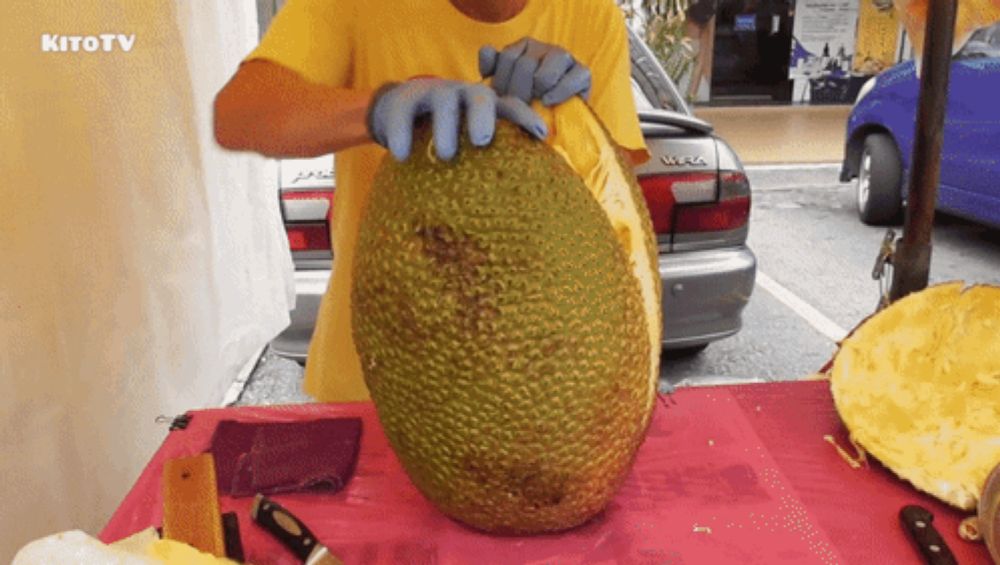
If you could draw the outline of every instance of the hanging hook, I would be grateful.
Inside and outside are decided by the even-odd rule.
[[[898,238],[895,230],[889,229],[886,234],[880,246],[879,250],[872,273],[872,279],[879,283],[879,300],[877,311],[882,310],[890,304],[891,279],[892,281],[891,271]]]

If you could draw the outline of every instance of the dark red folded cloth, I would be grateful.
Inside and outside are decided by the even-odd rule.
[[[313,490],[336,492],[344,487],[354,472],[359,450],[362,425],[360,418],[337,418],[299,422],[277,423],[246,423],[229,420],[221,421],[214,432],[208,452],[214,455],[219,492],[233,496],[251,496],[257,493],[268,494]]]

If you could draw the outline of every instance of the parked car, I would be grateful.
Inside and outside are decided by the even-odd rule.
[[[941,165],[941,177],[937,206],[940,210],[1000,228],[1000,106],[995,99],[1000,90],[1000,23],[977,32],[953,59]],[[911,61],[897,65],[869,81],[860,92],[848,122],[846,148],[841,177],[844,183],[856,178],[857,209],[862,221],[876,226],[900,221],[907,194],[914,140],[919,87],[915,64]]]
[[[741,328],[741,314],[753,291],[757,260],[746,244],[752,191],[739,159],[726,142],[712,134],[712,126],[694,117],[652,53],[636,36],[631,37],[632,84],[642,128],[652,159],[635,169],[650,211],[659,246],[659,271],[663,285],[664,333],[662,346],[688,354],[696,353],[713,341],[735,334]],[[272,342],[272,352],[304,362],[319,303],[330,274],[331,255],[328,224],[335,201],[331,157],[314,160],[281,162],[281,199],[286,228],[296,266],[297,300],[290,327]]]

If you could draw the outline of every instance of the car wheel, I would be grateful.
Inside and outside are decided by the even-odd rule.
[[[859,167],[856,188],[857,206],[860,219],[865,223],[871,225],[886,225],[898,222],[902,208],[901,182],[902,178],[902,162],[896,145],[889,135],[880,133],[869,135],[865,140]]]

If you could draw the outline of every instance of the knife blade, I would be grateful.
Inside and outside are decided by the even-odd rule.
[[[925,508],[917,505],[908,505],[901,509],[899,517],[904,528],[916,544],[928,565],[957,565],[956,559],[942,537],[932,524],[934,517],[932,513]]]
[[[258,493],[254,499],[250,513],[253,520],[277,539],[306,565],[344,565],[339,559],[330,553],[326,547],[319,543],[316,537],[305,525],[300,519],[279,504]]]

